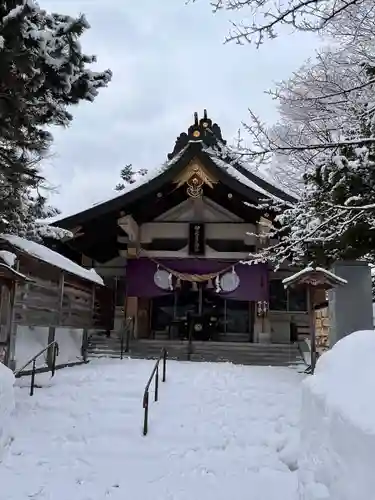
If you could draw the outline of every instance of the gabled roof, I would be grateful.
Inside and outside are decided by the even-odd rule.
[[[164,186],[173,181],[176,177],[192,160],[197,159],[211,171],[219,181],[241,197],[243,201],[253,204],[258,204],[269,198],[286,203],[293,203],[295,199],[260,176],[252,172],[242,163],[238,161],[227,146],[221,135],[220,127],[209,119],[205,110],[203,118],[199,121],[196,112],[193,126],[189,126],[188,133],[182,133],[177,139],[173,151],[168,156],[168,161],[159,169],[140,178],[137,182],[130,184],[122,191],[111,199],[95,205],[79,213],[53,222],[53,225],[68,229],[78,226],[96,218],[121,211],[126,211],[127,207],[132,206],[153,192],[157,192]]]
[[[0,234],[0,245],[4,242],[8,243],[15,251],[19,251],[30,256],[31,257],[47,263],[55,267],[84,279],[100,285],[104,284],[102,279],[93,269],[89,270],[82,267],[65,257],[41,244],[37,243],[15,235],[7,234]]]

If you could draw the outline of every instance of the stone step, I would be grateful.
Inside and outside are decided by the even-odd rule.
[[[207,354],[211,353],[224,354],[229,352],[234,354],[237,353],[245,353],[257,355],[275,354],[276,355],[293,355],[298,353],[297,347],[289,346],[286,348],[280,348],[272,346],[264,346],[255,347],[251,345],[246,345],[237,347],[229,346],[220,346],[208,344],[204,346],[192,344],[191,351],[197,353]],[[160,345],[133,344],[129,347],[131,351],[149,352],[160,352],[163,347],[166,347],[167,351],[188,351],[188,344],[177,344],[164,346]],[[98,344],[89,346],[89,351],[100,350],[105,351],[109,350],[120,351],[120,346],[116,344]]]
[[[213,353],[207,354],[192,353],[189,360],[194,361],[219,362],[231,362],[236,364],[253,365],[268,365],[273,366],[288,365],[301,362],[298,356],[274,356],[266,355],[258,356],[242,354],[234,355],[228,355],[224,356]],[[124,353],[124,357],[129,357],[141,359],[156,359],[160,356],[158,352],[134,352],[128,353]],[[121,354],[117,351],[108,351],[97,351],[90,353],[90,357],[102,357],[119,358]],[[173,359],[186,361],[188,358],[187,352],[183,352],[173,352],[169,353],[169,359]]]
[[[291,344],[264,344],[260,343],[240,342],[217,342],[209,341],[205,342],[201,341],[195,341],[191,344],[196,347],[212,347],[224,349],[232,348],[239,349],[249,348],[250,349],[260,349],[264,348],[269,349],[287,350],[292,348],[297,348]],[[188,345],[188,341],[166,341],[144,340],[131,341],[131,345],[157,346],[169,348],[171,346]]]
[[[295,345],[287,344],[263,344],[244,342],[245,343],[234,342],[194,341],[191,346],[190,360],[206,362],[229,362],[246,365],[279,366],[288,366],[301,363],[300,353]],[[129,353],[124,352],[122,357],[130,357],[138,359],[157,359],[160,355],[162,348],[166,348],[170,359],[187,361],[188,357],[189,342],[178,340],[171,341],[139,339],[131,341]],[[121,342],[119,338],[108,338],[101,336],[91,337],[88,353],[91,358],[105,357],[112,358],[120,358]]]

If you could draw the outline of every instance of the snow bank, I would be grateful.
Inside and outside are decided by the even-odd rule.
[[[18,326],[17,329],[16,338],[15,353],[16,369],[22,368],[26,362],[30,360],[34,356],[48,345],[48,327],[36,327]],[[36,360],[36,367],[39,368],[47,366],[46,359],[46,353]],[[26,369],[32,369],[31,365]]]
[[[18,326],[17,330],[15,355],[16,369],[20,369],[29,360],[48,345],[48,327],[36,327]],[[82,360],[81,351],[83,331],[78,329],[62,328],[56,328],[55,333],[55,339],[59,345],[59,354],[57,360],[57,365],[65,364],[80,361]],[[47,367],[46,356],[46,352],[36,360],[36,368]],[[32,369],[31,366],[26,369]]]
[[[59,354],[57,360],[57,364],[63,364],[81,361],[82,359],[81,349],[83,337],[83,330],[66,328],[57,328],[55,332],[55,339],[59,345]]]
[[[11,424],[12,414],[15,405],[14,398],[14,390],[13,386],[14,382],[14,376],[11,370],[10,370],[1,363],[0,364],[0,462],[2,459],[5,449],[11,440]]]
[[[373,498],[375,489],[375,475],[373,471],[373,463],[375,452],[375,331],[360,331],[342,339],[329,351],[324,354],[318,362],[315,375],[307,379],[304,383],[303,391],[301,433],[301,451],[299,465],[299,500],[366,500]]]
[[[36,258],[68,272],[95,283],[102,285],[104,284],[102,279],[93,268],[89,270],[84,268],[56,252],[40,244],[28,240],[15,235],[5,234],[0,234],[0,238],[6,241],[20,250],[23,251]]]

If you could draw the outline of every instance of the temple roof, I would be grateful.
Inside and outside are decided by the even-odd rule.
[[[287,203],[292,203],[296,201],[294,197],[274,185],[259,174],[251,171],[243,162],[239,161],[223,139],[220,127],[206,116],[208,111],[204,110],[203,117],[199,121],[197,112],[194,116],[194,122],[188,129],[188,133],[182,132],[176,140],[173,151],[167,155],[168,159],[160,168],[150,171],[135,182],[126,186],[123,190],[108,199],[96,204],[85,210],[74,215],[54,221],[53,225],[69,229],[76,224],[80,224],[88,218],[95,217],[109,211],[116,211],[141,198],[151,190],[160,189],[162,185],[171,181],[178,171],[184,168],[195,157],[215,171],[221,182],[228,184],[243,197],[243,202],[257,203],[268,198]]]
[[[260,217],[266,200],[275,200],[275,203],[292,204],[295,199],[256,173],[249,170],[248,166],[238,159],[222,137],[220,127],[209,119],[205,110],[200,121],[196,112],[194,116],[194,123],[188,128],[188,132],[180,134],[168,159],[159,169],[152,170],[114,196],[74,215],[53,221],[53,225],[70,230],[74,233],[74,248],[83,253],[92,249],[94,244],[101,247],[101,261],[113,257],[115,248],[119,248],[119,240],[124,234],[116,221],[129,213],[138,224],[153,220],[184,201],[189,197],[189,182],[196,175],[203,179],[200,193],[247,222],[256,222]]]

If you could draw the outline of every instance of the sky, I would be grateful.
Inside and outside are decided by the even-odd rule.
[[[51,11],[72,15],[85,14],[91,26],[81,39],[83,52],[96,55],[98,60],[92,69],[101,70],[109,68],[113,71],[113,80],[106,89],[102,89],[94,103],[82,103],[70,110],[75,117],[69,129],[53,129],[54,143],[50,156],[43,166],[45,176],[53,190],[49,201],[66,215],[73,214],[111,196],[114,187],[119,180],[119,172],[125,164],[132,163],[135,169],[144,168],[150,170],[160,167],[173,147],[177,136],[191,125],[195,110],[201,115],[206,107],[210,118],[220,125],[224,138],[232,142],[242,122],[247,120],[249,107],[266,122],[271,124],[277,120],[277,105],[264,91],[273,87],[275,82],[288,78],[307,58],[313,55],[320,42],[314,35],[287,32],[257,49],[251,45],[240,46],[233,43],[223,44],[234,16],[232,12],[213,13],[208,0],[198,0],[194,3],[178,0],[39,0],[41,7]]]

